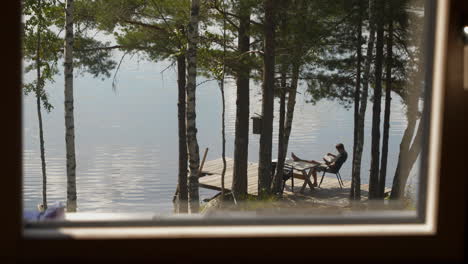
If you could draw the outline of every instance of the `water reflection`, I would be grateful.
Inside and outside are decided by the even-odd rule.
[[[86,76],[76,79],[76,132],[78,211],[109,212],[152,212],[167,213],[172,211],[172,200],[177,180],[177,102],[176,73],[170,70],[161,75],[161,70],[168,66],[167,62],[158,64],[130,61],[120,74],[117,94],[111,91],[110,79],[101,83]],[[351,154],[353,136],[353,112],[346,110],[338,102],[322,101],[315,105],[307,103],[303,85],[298,95],[288,153],[294,152],[311,159],[319,158],[328,152],[333,152],[335,143],[342,142]],[[66,183],[63,114],[63,83],[58,81],[50,89],[50,101],[56,108],[44,117],[49,202],[60,201],[64,202],[66,198]],[[197,89],[197,111],[198,133],[200,149],[209,148],[207,160],[221,158],[221,110],[220,93],[216,82],[208,82]],[[24,97],[24,181],[23,188],[25,209],[34,209],[41,200],[42,183],[35,111],[33,97]],[[392,100],[387,186],[391,186],[401,139],[406,123],[403,107],[399,100]],[[229,81],[226,86],[226,114],[227,156],[232,158],[235,128],[236,96],[235,85]],[[366,116],[365,139],[362,175],[362,183],[368,183],[368,172],[370,157],[371,110],[368,106]],[[252,84],[250,113],[261,113],[259,87]],[[256,162],[258,158],[258,135],[250,134],[249,161]],[[276,159],[278,103],[276,101],[273,142],[273,155]],[[340,172],[344,180],[350,180],[352,162],[347,161]],[[213,191],[201,189],[201,199],[214,195]]]

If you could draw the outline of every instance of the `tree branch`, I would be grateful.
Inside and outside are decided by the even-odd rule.
[[[92,48],[84,49],[74,49],[77,51],[84,52],[93,51],[104,50],[121,49],[125,47],[126,46],[118,45],[113,45],[115,46],[101,47]]]
[[[116,78],[117,74],[119,71],[121,65],[124,58],[128,53],[129,52],[125,52],[122,56],[117,67],[113,77],[112,84],[112,89],[115,93],[116,91]]]
[[[225,17],[226,15],[226,21],[228,22],[237,29],[238,29],[238,26],[233,23],[232,21],[227,18],[227,14],[228,15],[235,18],[240,20],[241,19],[237,14],[231,13],[227,11],[223,11],[218,4],[218,1],[214,1],[212,8],[219,12],[219,13],[224,15]],[[263,24],[261,23],[255,22],[257,21],[250,20],[250,23],[259,26],[263,26]]]
[[[217,81],[217,79],[208,79],[206,80],[205,80],[197,84],[196,87],[197,87],[205,83],[212,81]]]
[[[153,29],[164,32],[164,33],[168,33],[165,29],[153,24],[149,24],[138,21],[136,21],[128,19],[123,19],[122,21],[129,24],[133,25],[137,25],[143,27]]]

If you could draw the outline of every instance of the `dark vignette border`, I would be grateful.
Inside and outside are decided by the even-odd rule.
[[[74,241],[54,241],[45,239],[33,240],[26,240],[21,237],[21,182],[22,178],[21,139],[21,60],[19,35],[20,7],[19,1],[5,1],[2,5],[0,20],[5,37],[1,44],[4,52],[1,66],[3,95],[5,99],[0,104],[0,113],[4,122],[1,130],[3,143],[2,177],[3,187],[0,193],[0,198],[3,203],[0,222],[4,228],[2,234],[0,256],[7,263],[15,261],[92,261],[96,262],[107,261],[131,262],[155,260],[166,261],[183,260],[193,262],[245,261],[249,262],[274,261],[342,262],[357,261],[361,263],[373,263],[377,260],[388,262],[426,263],[430,262],[447,263],[461,263],[465,257],[464,250],[466,239],[466,175],[464,175],[466,160],[466,132],[459,126],[467,123],[466,105],[468,105],[468,93],[462,89],[462,53],[463,43],[458,28],[461,22],[468,23],[468,2],[452,0],[450,8],[449,34],[447,52],[447,65],[440,65],[447,69],[445,84],[447,90],[445,98],[440,177],[440,192],[438,220],[438,232],[435,236],[365,237],[280,238],[224,239],[156,239],[134,240],[130,239],[94,241],[90,240]]]

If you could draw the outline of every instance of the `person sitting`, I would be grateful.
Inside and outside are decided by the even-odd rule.
[[[320,164],[312,169],[312,173],[314,180],[313,186],[316,187],[317,185],[317,171],[324,171],[332,173],[337,173],[343,164],[346,160],[348,155],[342,143],[340,143],[335,146],[339,154],[335,155],[328,152],[326,156],[331,156],[332,158],[331,160],[327,160],[324,156],[324,163],[313,160],[305,160],[298,157],[293,153],[291,153],[291,156],[294,161],[301,161],[310,163],[315,164]]]

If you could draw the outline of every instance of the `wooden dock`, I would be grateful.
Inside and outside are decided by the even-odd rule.
[[[294,178],[294,189],[292,189],[290,178],[286,183],[284,193],[284,194],[305,195],[311,196],[322,199],[326,199],[337,200],[349,197],[351,181],[343,180],[344,185],[344,189],[340,189],[338,181],[335,175],[326,173],[320,188],[315,188],[311,192],[309,186],[306,187],[304,193],[300,194],[300,190],[304,182],[302,179]],[[221,175],[223,167],[223,162],[221,158],[216,160],[206,161],[202,170],[204,174],[209,174],[199,178],[199,187],[221,191]],[[258,163],[248,162],[248,193],[252,195],[258,195]],[[226,158],[225,189],[229,191],[231,189],[233,176],[233,158]],[[361,193],[362,199],[367,199],[369,186],[368,184],[361,184]],[[317,174],[318,181],[320,181],[322,172]],[[390,188],[386,188],[385,192],[389,192]]]

